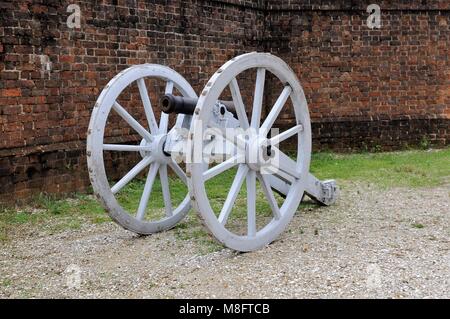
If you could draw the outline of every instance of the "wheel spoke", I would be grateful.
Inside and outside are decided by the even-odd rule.
[[[169,118],[169,114],[162,112],[161,113],[160,124],[159,129],[159,133],[161,134],[165,134],[168,132]],[[174,84],[172,81],[168,81],[166,85],[165,92],[165,94],[172,94],[173,92]]]
[[[137,80],[137,84],[144,107],[145,112],[151,133],[153,134],[157,134],[158,130],[158,126],[155,117],[152,107],[147,88],[145,82],[144,78],[140,78],[142,79]]]
[[[146,152],[151,151],[151,147],[147,146],[131,145],[126,145],[108,144],[104,144],[103,146],[103,150],[106,151],[110,151],[129,152],[137,152],[142,151]]]
[[[247,174],[246,180],[247,186],[247,210],[248,236],[253,238],[256,234],[256,172],[252,170]]]
[[[173,216],[173,212],[171,200],[171,196],[170,192],[168,174],[167,169],[167,165],[161,165],[159,169],[159,172],[162,188],[163,197],[165,206],[166,216],[169,217]]]
[[[143,159],[131,170],[118,182],[111,188],[112,194],[116,194],[122,189],[133,179],[149,165],[152,163],[153,159],[152,157],[146,157]]]
[[[203,173],[204,180],[206,181],[211,179],[229,169],[233,168],[233,167],[239,165],[242,160],[242,156],[233,156],[233,157],[217,165]]]
[[[136,218],[141,221],[144,219],[150,197],[156,176],[158,172],[159,167],[159,163],[154,163],[150,168],[144,188],[137,213]]]
[[[258,68],[257,71],[256,83],[254,96],[252,116],[251,127],[256,130],[258,130],[260,126],[262,107],[264,92],[265,81],[266,71],[264,68]]]
[[[258,173],[257,176],[261,183],[264,192],[271,208],[275,219],[277,220],[281,218],[281,214],[279,209],[278,204],[273,192],[269,181],[267,176]]]
[[[303,125],[300,124],[276,136],[271,138],[271,144],[274,145],[278,145],[282,142],[301,132],[303,129]]]
[[[148,141],[152,141],[154,139],[153,138],[149,132],[137,121],[117,102],[115,102],[113,106],[113,109],[140,135]]]
[[[269,131],[272,127],[280,113],[282,109],[286,103],[289,97],[292,92],[292,88],[290,86],[286,86],[277,100],[275,104],[266,119],[261,127],[261,131],[262,131],[264,135],[267,135]]]
[[[229,85],[236,111],[240,125],[242,129],[247,130],[249,127],[249,123],[242,97],[237,80],[234,78],[230,83],[230,85]]]
[[[218,219],[221,224],[225,226],[228,220],[230,214],[235,203],[237,197],[240,191],[245,178],[249,170],[249,168],[245,165],[240,165],[234,180],[232,184],[228,195],[225,202]]]
[[[187,177],[183,170],[176,162],[172,161],[168,163],[169,166],[182,181],[186,184],[187,184]]]

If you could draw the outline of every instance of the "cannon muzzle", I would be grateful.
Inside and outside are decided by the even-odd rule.
[[[184,114],[191,115],[193,114],[198,101],[198,99],[190,98],[186,98],[179,96],[175,96],[171,94],[167,94],[161,99],[160,104],[163,112],[169,114]]]

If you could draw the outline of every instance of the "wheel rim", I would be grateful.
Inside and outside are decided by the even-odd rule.
[[[147,64],[132,67],[119,73],[105,88],[98,99],[93,111],[89,127],[87,143],[88,166],[90,178],[95,194],[101,201],[113,220],[128,230],[141,234],[150,234],[169,229],[176,225],[190,210],[190,200],[188,195],[177,207],[172,207],[169,187],[168,168],[175,172],[177,177],[187,184],[186,176],[180,166],[163,152],[163,147],[168,131],[169,119],[167,114],[162,113],[160,122],[157,123],[150,100],[148,90],[145,83],[145,79],[150,78],[166,81],[165,93],[171,93],[175,87],[183,96],[193,98],[197,97],[194,91],[187,81],[179,74],[171,69],[160,65]],[[111,188],[109,183],[104,163],[104,151],[115,151],[138,152],[143,159]],[[142,137],[141,145],[113,145],[104,143],[105,128],[112,109],[136,132]],[[121,206],[115,196],[139,174],[148,170],[147,176],[137,212],[129,213]],[[136,82],[149,129],[145,128],[128,113],[117,101],[122,92]],[[162,219],[149,221],[144,220],[147,207],[157,175],[159,174],[166,216]],[[181,115],[177,118],[177,122],[182,122],[185,116]]]
[[[282,60],[269,54],[251,53],[233,59],[220,68],[205,88],[199,100],[191,126],[190,143],[192,143],[192,152],[189,156],[190,161],[187,166],[190,193],[194,199],[193,203],[212,234],[227,247],[240,251],[253,251],[270,243],[278,237],[292,218],[299,205],[305,189],[301,176],[305,176],[309,171],[311,147],[311,131],[309,113],[305,96],[296,75]],[[253,129],[257,134],[250,135],[248,142],[242,142],[245,150],[254,147],[249,153],[253,153],[267,145],[265,133],[273,124],[280,113],[287,99],[291,99],[294,108],[297,124],[292,128],[270,139],[277,154],[284,168],[275,173],[286,178],[291,178],[290,187],[283,204],[279,208],[274,197],[270,175],[254,166],[250,165],[248,155],[237,155],[212,169],[206,168],[198,154],[203,154],[203,137],[213,106],[223,91],[229,86],[241,127]],[[223,206],[218,217],[214,211],[209,200],[205,185],[206,179],[217,176],[219,171],[225,171],[231,168],[233,160],[238,168],[237,173]],[[247,235],[240,235],[227,229],[227,219],[242,184],[247,184]],[[269,72],[286,85],[273,108],[261,125],[261,112],[265,73]],[[257,74],[254,93],[252,119],[247,119],[237,79],[238,74],[251,69],[256,69]],[[273,218],[259,230],[256,228],[255,185],[258,178],[272,210]],[[290,162],[286,155],[276,148],[280,141],[298,134],[297,159]]]

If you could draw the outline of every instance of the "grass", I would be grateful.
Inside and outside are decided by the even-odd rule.
[[[5,287],[10,287],[12,284],[12,280],[10,279],[3,279],[5,280],[1,281],[0,286]]]
[[[117,199],[124,209],[128,211],[137,211],[140,201],[143,189],[145,184],[145,180],[137,180],[126,187],[120,192]],[[149,201],[146,218],[152,220],[163,218],[165,214],[161,183],[158,181],[154,183],[152,191],[151,200]],[[172,203],[173,207],[178,206],[184,199],[188,191],[186,186],[179,178],[170,178],[169,181]]]
[[[67,229],[78,229],[86,222],[94,224],[104,223],[110,221],[103,209],[92,196],[77,194],[73,195],[70,199],[58,199],[52,196],[42,194],[35,199],[32,207],[22,207],[18,209],[8,208],[0,209],[0,241],[6,241],[10,234],[19,232],[25,226],[43,226],[43,229],[49,233],[55,233]]]
[[[393,187],[428,187],[437,186],[449,181],[450,173],[450,148],[441,150],[423,151],[412,151],[384,153],[342,154],[320,153],[313,155],[311,167],[312,172],[320,178],[333,178],[339,180],[348,180],[369,182],[379,186],[388,188]]]
[[[450,148],[441,150],[425,151],[413,151],[385,153],[336,154],[328,153],[318,153],[313,155],[311,167],[311,171],[320,179],[326,179],[333,178],[339,181],[356,181],[370,183],[386,188],[399,187],[432,187],[449,182],[450,172]],[[42,195],[36,198],[32,207],[0,209],[0,241],[5,241],[14,233],[18,233],[23,227],[32,226],[38,226],[49,233],[53,233],[68,229],[79,229],[85,222],[97,224],[111,221],[94,196],[76,194],[67,199],[59,199],[46,195]],[[191,214],[174,229],[175,238],[181,242],[189,240],[196,242],[201,249],[201,253],[207,253],[222,249],[202,226],[196,216]],[[213,209],[218,213],[223,204],[234,176],[235,171],[230,170],[207,183],[207,189]],[[138,206],[144,181],[139,180],[132,183],[123,190],[117,198],[120,203],[127,211],[136,211]],[[161,186],[157,181],[154,186],[152,197],[147,212],[147,217],[151,219],[161,218],[165,215]],[[231,215],[236,219],[230,221],[231,227],[246,218],[246,191],[243,187]],[[179,179],[170,178],[170,189],[174,207],[182,201],[188,192],[186,187]],[[266,200],[257,201],[258,217],[270,218],[270,209]],[[258,198],[264,199],[263,191],[258,188]],[[423,228],[418,224],[411,227],[418,228]],[[311,206],[310,202],[302,205]]]

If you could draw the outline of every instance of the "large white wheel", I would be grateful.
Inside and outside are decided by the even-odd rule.
[[[169,116],[163,113],[158,124],[155,116],[146,82],[151,80],[164,82],[165,93],[171,94],[175,88],[183,97],[196,98],[197,96],[191,86],[181,75],[169,68],[159,65],[148,64],[135,66],[123,71],[110,81],[99,97],[93,111],[89,127],[87,143],[88,168],[92,185],[95,193],[101,201],[114,221],[127,229],[136,233],[145,235],[173,228],[189,211],[191,206],[189,196],[185,197],[183,201],[174,208],[170,193],[168,168],[173,171],[175,176],[186,183],[186,176],[184,172],[176,162],[164,152],[164,145],[169,125]],[[115,144],[105,144],[105,129],[112,109],[140,136],[140,143],[131,145]],[[111,187],[112,183],[108,178],[105,167],[104,152],[134,152],[141,161]],[[148,171],[146,180],[143,186],[137,211],[129,212],[120,204],[117,197],[124,188],[133,180]],[[143,113],[148,123],[142,124],[129,113],[119,102],[119,98],[125,90],[129,90],[132,86],[140,97]],[[161,185],[165,215],[154,220],[148,216],[148,207],[154,184],[158,179]]]
[[[192,151],[188,158],[187,172],[189,188],[195,206],[207,227],[218,240],[229,248],[240,251],[251,251],[259,249],[274,241],[284,230],[297,210],[305,191],[305,180],[309,172],[311,148],[311,130],[309,113],[304,92],[295,74],[284,61],[270,54],[250,53],[235,58],[223,65],[210,80],[201,95],[193,119],[189,139],[192,146]],[[208,166],[203,158],[206,143],[205,132],[211,129],[211,118],[215,103],[228,87],[231,94],[241,128],[246,129],[251,128],[245,134],[224,137],[233,144],[236,150],[235,155],[214,167]],[[223,174],[237,171],[225,200],[219,209],[212,204],[211,194],[207,191],[206,183]],[[248,120],[237,77],[244,72],[256,72],[256,79],[251,120]],[[266,76],[270,72],[278,81],[280,95],[273,107],[262,122],[262,109]],[[290,98],[297,122],[293,127],[273,137],[267,137],[269,132]],[[242,227],[244,233],[229,228],[230,214],[236,206],[236,199],[246,180],[246,210]],[[282,141],[297,136],[296,147],[297,159],[292,159],[280,150],[279,145]],[[265,218],[263,223],[258,222],[260,212],[256,203],[262,196],[272,211],[270,218]],[[279,189],[284,189],[284,198],[275,198]],[[260,194],[257,190],[257,183],[262,190]]]

